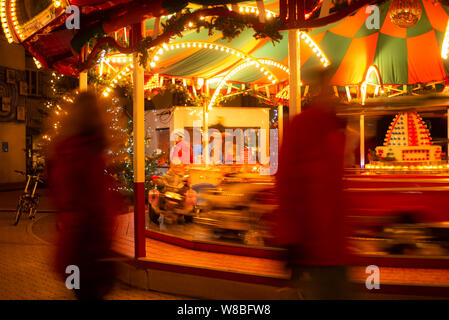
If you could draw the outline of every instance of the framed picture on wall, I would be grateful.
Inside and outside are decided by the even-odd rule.
[[[14,84],[16,82],[15,71],[10,69],[7,69],[6,72],[6,82],[10,84]]]
[[[29,95],[28,94],[28,84],[26,82],[22,81],[20,81],[19,86],[19,94],[23,96]]]
[[[9,97],[1,97],[1,111],[4,112],[10,112],[11,110],[11,98]]]
[[[17,120],[20,121],[25,121],[25,107],[23,106],[18,106],[17,109]]]

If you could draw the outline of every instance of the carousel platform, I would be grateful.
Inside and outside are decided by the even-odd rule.
[[[165,226],[166,230],[161,230],[159,226],[149,221],[146,231],[146,237],[167,243],[176,245],[180,247],[201,251],[223,253],[240,256],[273,259],[281,260],[285,258],[287,254],[286,250],[276,247],[244,244],[242,239],[232,236],[225,237],[221,236],[217,237],[210,229],[193,223],[177,225],[171,225]]]
[[[277,259],[238,255],[226,253],[202,251],[197,248],[189,248],[146,237],[146,258],[133,259],[134,250],[133,227],[133,214],[120,215],[116,233],[116,239],[114,243],[114,250],[127,258],[125,263],[118,263],[119,273],[119,279],[129,284],[140,288],[199,298],[212,299],[296,299],[297,295],[295,291],[288,289],[290,274],[283,261]],[[381,289],[369,291],[365,288],[366,273],[365,269],[369,260],[365,260],[362,265],[351,267],[349,277],[359,291],[362,298],[375,298],[380,295],[400,295],[442,297],[449,297],[449,268],[415,267],[383,266],[379,264],[381,275]]]

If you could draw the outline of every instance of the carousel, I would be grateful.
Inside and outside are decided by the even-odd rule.
[[[392,264],[391,256],[399,250],[405,225],[420,224],[414,229],[407,229],[413,236],[415,247],[402,246],[414,255],[427,255],[426,261],[438,264],[447,252],[447,230],[442,222],[448,220],[445,200],[449,187],[447,154],[449,131],[447,121],[449,98],[445,94],[448,85],[449,9],[444,1],[380,1],[370,0],[348,1],[271,1],[219,1],[43,0],[0,0],[3,29],[8,41],[21,44],[34,56],[36,64],[62,74],[80,77],[80,91],[94,85],[91,74],[95,74],[96,90],[105,97],[114,96],[117,88],[125,83],[132,87],[134,152],[134,257],[147,257],[147,238],[198,250],[274,259],[283,257],[283,250],[271,245],[270,220],[276,209],[273,180],[277,164],[277,149],[282,140],[285,105],[291,118],[300,112],[302,103],[313,95],[315,88],[309,84],[317,67],[330,70],[335,95],[343,101],[338,114],[352,124],[355,155],[348,167],[345,179],[351,222],[355,224],[354,247],[367,262],[380,257]],[[175,146],[178,139],[191,145],[194,160],[187,166],[168,159],[160,175],[151,179],[150,188],[145,189],[145,154]],[[152,100],[167,85],[181,87],[196,105],[174,105],[145,110],[145,101]],[[264,103],[247,106],[225,107],[226,99],[250,94]],[[229,162],[226,153],[227,130],[242,129],[241,147],[231,137]],[[149,131],[152,138],[148,146],[144,143]],[[268,141],[262,149],[257,143],[262,140]],[[195,131],[200,138],[194,142]]]

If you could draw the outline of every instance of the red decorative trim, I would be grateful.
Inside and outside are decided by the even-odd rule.
[[[202,268],[170,264],[140,259],[131,261],[130,264],[136,267],[179,273],[183,274],[187,274],[211,278],[215,278],[243,282],[273,286],[278,287],[285,287],[289,285],[290,281],[287,279],[268,277],[242,273],[223,271]]]
[[[153,239],[176,245],[185,248],[195,250],[229,254],[241,256],[245,256],[281,260],[286,258],[286,252],[280,249],[278,250],[274,250],[258,248],[253,248],[241,246],[235,246],[223,244],[202,242],[192,240],[188,240],[183,238],[168,234],[151,230],[146,230],[146,236]]]
[[[128,54],[130,54],[134,52],[134,48],[132,47],[126,47],[122,45],[113,38],[111,37],[104,37],[99,40],[95,45],[91,51],[85,62],[80,64],[79,70],[82,71],[90,68],[91,65],[95,62],[95,58],[103,46],[107,44],[111,45],[113,47],[121,53]]]
[[[425,257],[421,258],[402,257],[394,257],[388,256],[384,257],[370,256],[356,256],[351,259],[351,264],[360,265],[360,266],[375,265],[385,267],[392,267],[415,268],[444,269],[449,269],[449,259],[433,258],[429,258]]]
[[[98,52],[104,44],[109,44],[114,47],[122,53],[129,54],[137,51],[138,42],[134,44],[129,47],[124,47],[117,42],[111,37],[107,37],[99,40],[94,47],[88,57],[85,63],[81,64],[79,68],[80,71],[87,69],[91,66]],[[191,19],[195,20],[202,16],[237,16],[240,14],[229,10],[225,8],[207,8],[197,10],[191,13]],[[155,47],[165,42],[169,41],[170,38],[176,35],[176,30],[167,30],[159,36],[152,40],[148,45],[150,47]],[[264,26],[262,23],[255,21],[252,26],[255,30],[263,30]]]
[[[138,258],[146,257],[145,225],[145,184],[142,182],[135,182],[134,185],[134,231],[135,253],[135,257]]]
[[[449,297],[449,287],[439,286],[410,285],[380,284],[380,288],[371,290],[366,289],[366,285],[364,284],[354,284],[354,286],[358,292],[364,292],[370,294],[382,294],[405,295],[410,296],[445,297]]]
[[[350,15],[365,6],[383,2],[383,0],[362,0],[351,3],[347,8],[342,9],[337,12],[325,17],[311,20],[311,19],[300,22],[295,21],[292,23],[288,20],[284,25],[283,30],[292,29],[306,29],[320,27],[330,24],[334,23]]]

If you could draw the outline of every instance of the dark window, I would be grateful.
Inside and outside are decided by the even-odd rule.
[[[42,95],[41,84],[40,86],[41,78],[41,73],[38,71],[29,70],[28,69],[27,74],[28,95],[33,96],[40,96]]]

